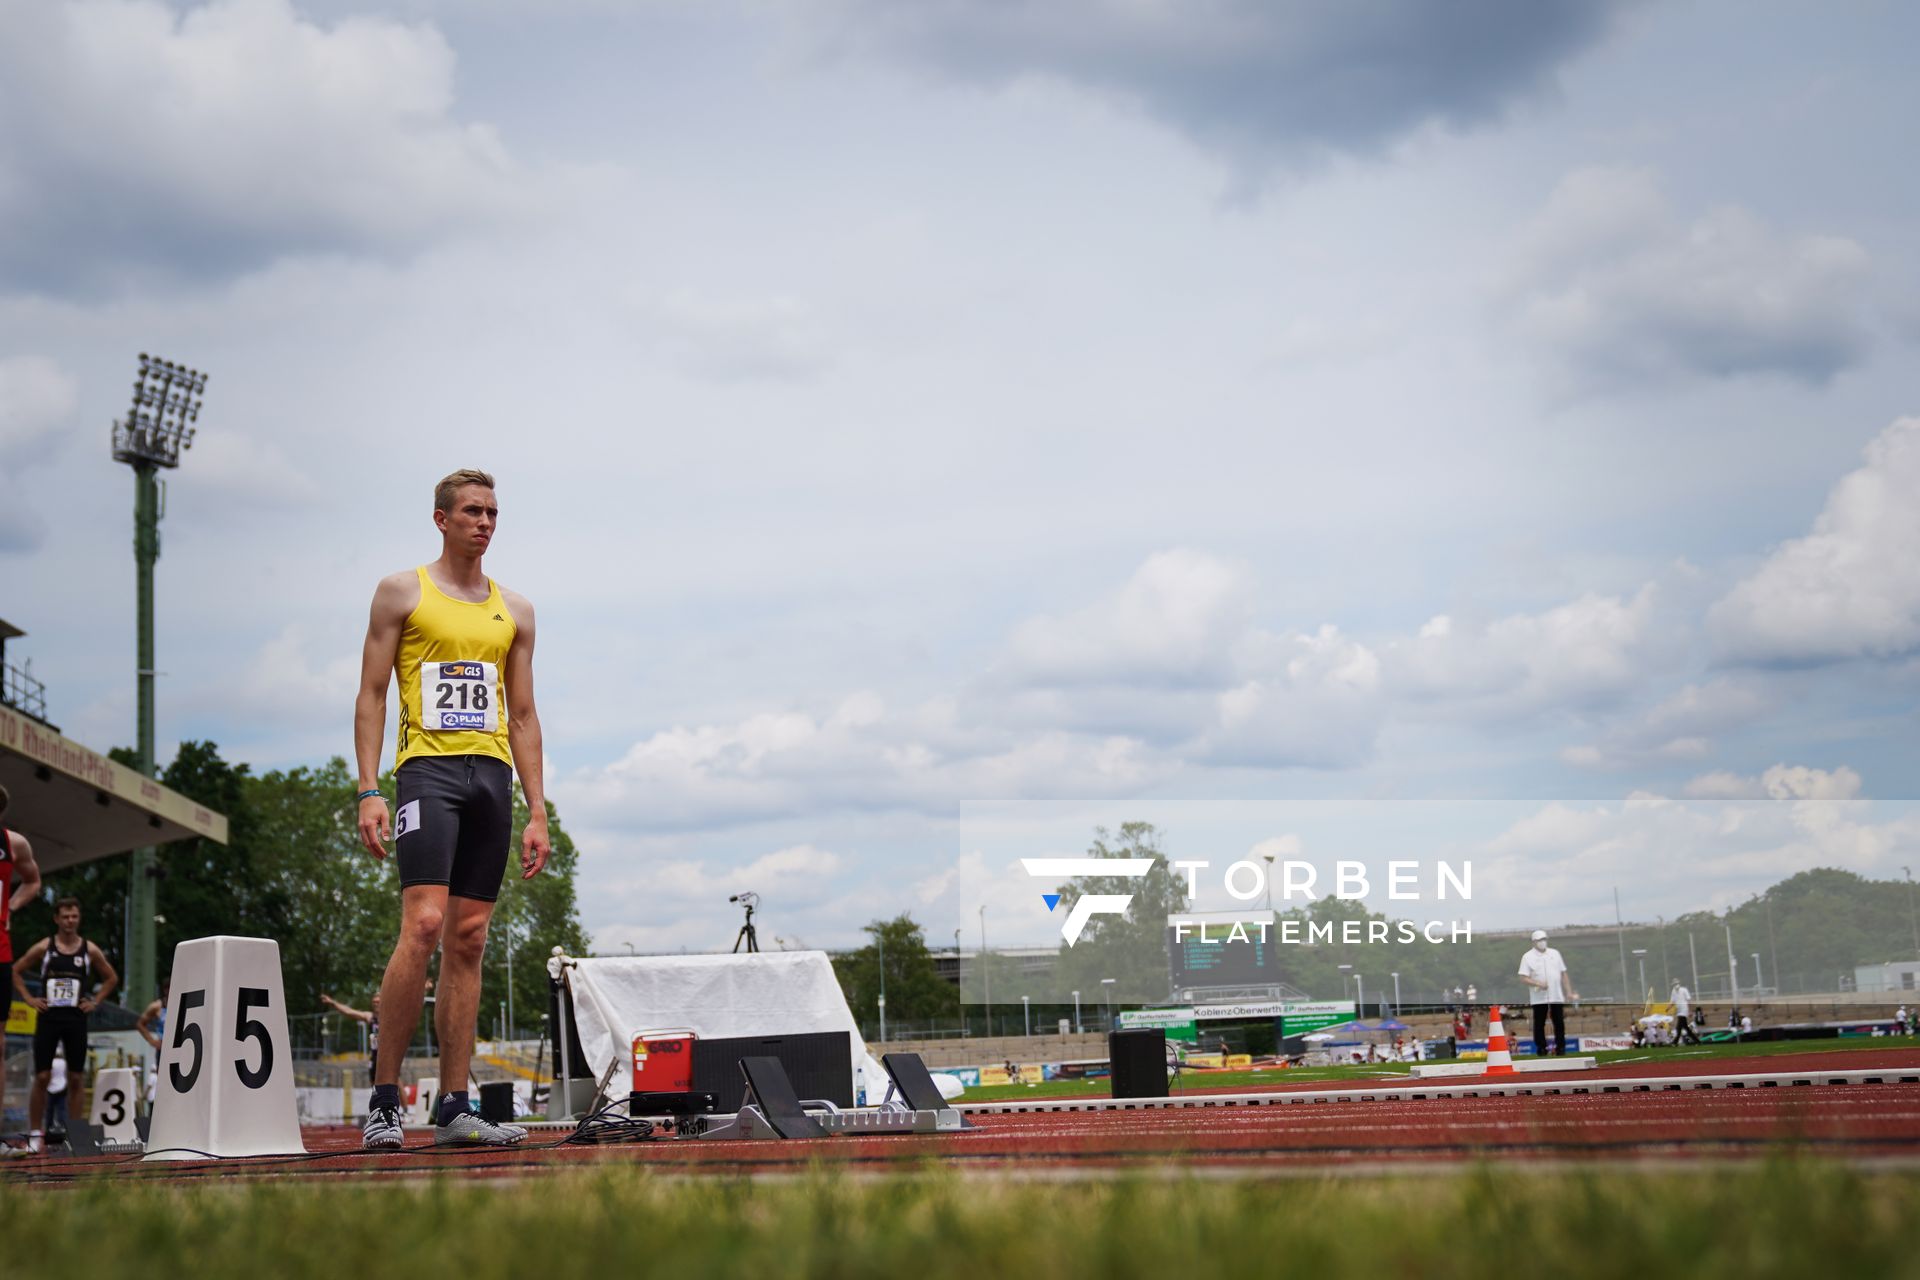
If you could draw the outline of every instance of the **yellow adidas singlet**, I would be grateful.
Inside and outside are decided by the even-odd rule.
[[[496,581],[489,579],[489,594],[484,602],[467,602],[450,597],[436,586],[425,566],[417,570],[421,598],[403,626],[397,656],[401,700],[395,766],[419,756],[486,755],[512,764],[507,734],[507,715],[501,671],[517,630]]]

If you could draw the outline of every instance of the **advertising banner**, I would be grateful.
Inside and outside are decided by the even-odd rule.
[[[1247,1001],[1245,1002],[1213,1003],[1200,1005],[1195,1009],[1196,1016],[1202,1020],[1272,1018],[1281,1016],[1287,1007],[1284,1001]]]
[[[1296,1036],[1353,1021],[1356,1016],[1356,1007],[1353,1001],[1303,1001],[1286,1003],[1280,1013],[1283,1036]]]
[[[14,1001],[10,1006],[6,1027],[6,1034],[15,1035],[33,1035],[37,1027],[38,1011],[24,1002]]]

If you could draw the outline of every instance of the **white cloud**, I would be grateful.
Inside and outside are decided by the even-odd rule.
[[[1196,769],[1354,769],[1370,760],[1381,732],[1399,714],[1494,723],[1561,710],[1586,710],[1616,702],[1645,684],[1655,592],[1651,585],[1629,598],[1589,595],[1551,609],[1466,627],[1443,617],[1379,650],[1328,623],[1310,631],[1265,629],[1252,619],[1253,582],[1242,570],[1196,551],[1152,554],[1118,589],[1088,605],[1032,618],[1014,627],[998,661],[962,694],[895,709],[870,690],[848,697],[835,710],[771,709],[729,723],[661,728],[609,765],[570,774],[559,787],[596,825],[634,830],[679,830],[773,821],[811,812],[898,810],[933,815],[1031,802],[1133,796]],[[1694,690],[1651,715],[1665,758],[1695,759],[1707,749],[1699,726],[1715,722],[1706,704],[1735,696]],[[1575,763],[1601,763],[1576,748]]]
[[[1920,647],[1920,418],[1903,418],[1890,425],[1865,449],[1866,465],[1848,474],[1835,486],[1809,534],[1781,545],[1759,568],[1712,607],[1707,622],[1720,658],[1733,663],[1816,663],[1901,655]]]
[[[180,12],[156,0],[105,0],[84,4],[0,1],[0,219],[10,229],[0,249],[0,265],[37,287],[60,293],[144,278],[231,274],[297,251],[405,251],[449,230],[506,215],[522,203],[515,168],[492,130],[454,118],[454,54],[436,28],[353,15],[325,25],[303,19],[288,0],[218,0]]]
[[[986,4],[949,0],[899,4],[884,0],[840,0],[808,10],[822,39],[839,47],[877,50],[964,80],[1001,84],[1027,77],[1052,78],[1130,103],[1253,175],[1277,163],[1299,164],[1341,152],[1373,153],[1431,121],[1462,128],[1484,124],[1551,89],[1555,68],[1598,40],[1621,3],[1482,3],[1436,7],[1411,0],[1357,7],[1335,2],[1273,4],[1263,0],[1204,0],[1180,5],[1132,0],[1051,0],[1047,3]]]
[[[1076,687],[1109,685],[1208,688],[1218,686],[1230,673],[1234,646],[1244,635],[1249,615],[1249,582],[1243,570],[1203,553],[1180,548],[1151,555],[1118,591],[1093,605],[1072,612],[1033,618],[1016,628],[996,676],[1016,686]]]
[[[1690,683],[1649,709],[1613,727],[1597,742],[1570,746],[1560,754],[1568,763],[1590,768],[1621,769],[1652,763],[1697,760],[1711,752],[1714,734],[1756,721],[1772,708],[1771,700],[1749,684],[1720,678],[1706,683]]]
[[[61,442],[60,431],[77,407],[77,388],[73,379],[53,360],[39,356],[14,356],[0,360],[0,467],[10,474],[50,458]]]
[[[1654,642],[1656,590],[1650,583],[1630,598],[1590,593],[1540,613],[1511,615],[1482,624],[1466,624],[1446,615],[1435,616],[1414,635],[1385,645],[1381,655],[1387,683],[1398,697],[1494,718],[1538,713],[1543,710],[1604,705],[1641,686]]]
[[[603,840],[590,839],[594,894],[590,915],[622,917],[592,928],[597,952],[618,954],[628,942],[641,952],[724,950],[727,935],[745,921],[742,908],[728,899],[750,890],[777,906],[777,916],[793,936],[775,935],[764,916],[758,924],[762,949],[800,949],[801,927],[832,920],[843,932],[855,927],[855,919],[837,911],[846,895],[847,857],[803,842],[733,862],[670,856],[623,858],[608,856]]]
[[[964,927],[967,949],[979,946],[982,906],[991,947],[1058,945],[1061,918],[1046,907],[1042,895],[1056,891],[1059,882],[1030,876],[1017,858],[994,858],[977,849],[964,851],[951,860],[925,872],[912,886],[913,915],[929,928],[929,943],[937,949],[956,923]],[[1084,850],[1035,847],[1023,856],[1081,856]]]
[[[1711,904],[1717,910],[1745,898],[1755,887],[1816,867],[1832,867],[1880,877],[1920,852],[1920,817],[1905,809],[1884,816],[1863,796],[1860,775],[1844,765],[1828,770],[1781,763],[1754,777],[1717,772],[1693,779],[1677,797],[1649,790],[1632,791],[1618,804],[1586,807],[1555,802],[1520,820],[1486,844],[1475,864],[1476,905],[1510,909],[1515,905],[1550,904],[1570,921],[1611,917],[1611,892],[1620,887],[1630,915],[1662,907],[1670,914]]]
[[[1763,793],[1758,779],[1739,775],[1729,771],[1717,770],[1688,780],[1682,793],[1689,798],[1700,799],[1754,799]]]
[[[1867,348],[1871,262],[1865,249],[1845,237],[1779,233],[1744,208],[1722,207],[1686,223],[1673,214],[1653,175],[1636,170],[1594,168],[1576,171],[1561,181],[1531,229],[1505,306],[1512,307],[1520,332],[1560,365],[1576,389],[1639,386],[1686,377],[1718,378],[1770,374],[1819,385],[1863,358]]]
[[[719,383],[803,382],[824,372],[831,364],[831,347],[820,320],[799,300],[782,296],[737,300],[705,298],[682,293],[668,297],[653,309],[666,351],[675,365],[690,376]]]
[[[309,504],[318,500],[311,480],[275,444],[239,431],[213,429],[197,433],[191,452],[192,465],[185,481],[196,495],[215,499],[215,511],[231,511],[236,505],[284,508],[291,504]]]
[[[665,729],[636,744],[612,764],[571,774],[555,787],[595,825],[636,830],[673,830],[761,822],[812,812],[903,810],[949,816],[962,807],[1016,804],[1029,799],[1129,795],[1172,772],[1176,765],[1129,738],[1049,731],[1015,734],[987,726],[962,727],[952,722],[952,704],[936,702],[893,714],[872,694],[857,694],[825,716],[790,710],[757,714],[730,725]]]
[[[32,491],[18,480],[22,472],[51,460],[64,442],[63,430],[70,422],[78,404],[77,388],[73,379],[53,360],[40,356],[24,355],[0,359],[0,552],[34,550],[42,544],[47,526],[45,518],[34,508]]]
[[[1217,723],[1204,734],[1199,744],[1200,754],[1213,763],[1262,767],[1304,766],[1342,769],[1365,762],[1388,711],[1381,698],[1380,662],[1371,650],[1328,625],[1311,634],[1261,638],[1258,660],[1247,664],[1256,674],[1217,695]]]
[[[1265,767],[1347,767],[1366,758],[1383,717],[1378,660],[1369,648],[1327,624],[1310,633],[1269,631],[1253,623],[1251,578],[1239,567],[1191,549],[1154,553],[1118,591],[1082,609],[1031,619],[1018,627],[976,701],[988,712],[1014,721],[1128,735],[1211,763]]]
[[[759,856],[746,864],[716,869],[697,861],[666,861],[649,865],[637,886],[670,899],[713,899],[761,889],[777,892],[805,883],[809,878],[830,876],[841,870],[845,862],[839,855],[802,843]]]
[[[1249,860],[1271,857],[1277,860],[1298,859],[1303,852],[1304,846],[1301,837],[1291,832],[1259,841],[1250,848],[1247,856]]]

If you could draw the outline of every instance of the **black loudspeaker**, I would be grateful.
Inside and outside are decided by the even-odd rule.
[[[692,1090],[714,1095],[719,1113],[738,1112],[744,1098],[745,1082],[739,1060],[749,1057],[775,1057],[781,1062],[800,1100],[824,1099],[845,1107],[853,1106],[853,1092],[850,1037],[845,1031],[773,1036],[757,1036],[717,1039],[699,1038],[692,1043]]]
[[[482,1118],[491,1123],[509,1123],[515,1118],[514,1092],[512,1082],[480,1084],[480,1104]]]
[[[1115,1098],[1142,1098],[1165,1097],[1169,1094],[1165,1032],[1162,1027],[1110,1031],[1111,1096]]]

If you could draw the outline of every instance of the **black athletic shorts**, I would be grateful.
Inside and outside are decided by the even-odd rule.
[[[396,855],[403,887],[428,884],[448,885],[450,896],[493,902],[498,898],[512,837],[511,765],[489,755],[414,757],[398,768],[395,815]]]
[[[40,1012],[36,1025],[33,1044],[35,1074],[50,1071],[55,1057],[56,1046],[63,1045],[71,1079],[85,1080],[87,1053],[87,1015],[77,1010],[68,1009],[50,1010]]]

